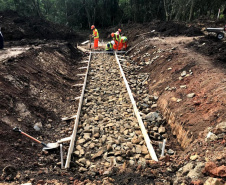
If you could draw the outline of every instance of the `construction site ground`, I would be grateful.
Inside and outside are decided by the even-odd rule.
[[[132,108],[127,97],[124,102],[128,108],[122,106],[110,108],[106,105],[115,105],[125,92],[124,85],[113,56],[98,54],[93,56],[91,62],[96,65],[91,68],[90,74],[94,83],[88,84],[78,132],[77,141],[69,169],[61,169],[59,150],[42,151],[42,146],[13,131],[16,126],[25,132],[46,143],[53,142],[71,135],[73,128],[74,120],[62,121],[62,118],[75,115],[78,107],[77,97],[81,95],[81,87],[74,85],[83,83],[83,78],[77,75],[85,72],[86,63],[79,63],[88,59],[89,54],[76,49],[76,44],[85,41],[90,33],[86,31],[74,32],[44,21],[20,16],[14,12],[0,12],[0,22],[5,41],[5,49],[0,51],[0,184],[79,184],[160,184],[226,184],[226,168],[225,129],[226,115],[225,109],[226,97],[226,40],[217,40],[214,35],[208,35],[200,30],[204,27],[219,27],[224,26],[222,22],[197,21],[192,24],[156,21],[148,24],[128,24],[121,27],[123,34],[127,36],[129,41],[127,53],[121,54],[121,63],[142,118],[153,112],[159,114],[158,120],[144,121],[146,127],[160,162],[153,161],[147,153],[143,142],[142,137],[133,114]],[[105,136],[96,134],[95,128],[89,136],[92,138],[84,142],[86,130],[90,123],[90,130],[101,122],[108,128],[103,128]],[[110,33],[119,27],[115,27],[105,30],[100,30],[100,37],[105,41],[110,40]],[[124,136],[114,138],[112,145],[104,145],[103,138],[108,139],[109,134],[117,135],[122,132]],[[167,138],[165,156],[160,158],[161,144],[164,138]],[[160,126],[166,128],[165,135],[158,134]],[[108,157],[106,152],[115,157],[106,162],[100,161]],[[88,148],[93,149],[90,155],[80,154]],[[107,83],[111,84],[115,80],[119,80],[107,91]],[[93,148],[82,146],[91,141]],[[65,159],[68,145],[64,145]],[[33,126],[40,127],[39,131],[35,130]],[[104,109],[106,118],[101,114]],[[119,127],[126,122],[125,128]],[[97,72],[101,72],[102,76],[98,76]],[[110,115],[117,116],[112,119]],[[126,141],[131,148],[126,146]]]

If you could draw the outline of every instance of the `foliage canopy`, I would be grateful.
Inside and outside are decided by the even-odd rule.
[[[98,26],[105,27],[121,23],[136,22],[148,22],[154,19],[167,20],[175,20],[190,21],[197,18],[204,17],[217,17],[219,9],[223,10],[226,6],[225,0],[153,0],[0,0],[0,11],[9,9],[18,11],[22,15],[43,17],[51,21],[69,26],[75,28],[87,28],[94,24]]]

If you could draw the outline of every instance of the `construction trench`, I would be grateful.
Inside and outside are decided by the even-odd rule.
[[[75,166],[82,177],[94,177],[100,175],[106,176],[103,181],[106,184],[116,183],[113,177],[118,178],[114,173],[114,168],[121,169],[122,172],[130,168],[142,168],[145,172],[149,167],[153,168],[154,164],[162,165],[162,161],[168,162],[183,152],[183,149],[190,145],[193,139],[189,134],[177,120],[173,113],[160,101],[159,104],[161,108],[159,112],[157,106],[158,96],[150,95],[146,86],[150,74],[143,72],[136,73],[143,68],[143,63],[137,64],[122,52],[114,52],[110,53],[94,51],[89,53],[89,58],[82,63],[87,63],[87,67],[83,67],[84,71],[80,76],[83,76],[84,82],[79,102],[78,110],[73,132],[68,150],[65,167],[70,169],[70,165]],[[168,166],[166,174],[158,174],[158,178],[154,182],[153,172],[147,171],[145,179],[141,180],[143,184],[167,183],[166,177],[163,177],[168,173],[173,172],[173,167]],[[122,182],[125,184],[133,184],[133,180],[129,178]]]
[[[185,125],[181,124],[180,119],[183,115],[174,114],[173,108],[179,106],[179,100],[174,107],[169,107],[166,102],[170,103],[171,99],[164,96],[174,92],[175,88],[167,82],[161,88],[162,93],[157,94],[152,89],[156,90],[162,79],[175,79],[180,77],[180,73],[173,71],[168,63],[162,70],[156,70],[156,66],[163,67],[159,64],[170,62],[174,55],[178,58],[179,49],[169,46],[165,46],[165,39],[162,44],[167,48],[154,44],[159,40],[155,38],[145,40],[137,44],[126,52],[110,53],[99,51],[89,51],[82,49],[82,58],[69,43],[52,43],[50,47],[31,48],[17,57],[4,60],[1,71],[5,74],[5,81],[0,81],[7,90],[10,83],[18,87],[13,92],[17,93],[15,97],[22,95],[22,99],[8,97],[10,107],[9,111],[14,111],[11,107],[15,107],[15,115],[20,115],[14,119],[5,114],[1,121],[8,124],[2,124],[1,133],[16,151],[7,153],[7,155],[15,155],[8,160],[4,159],[5,164],[10,164],[10,160],[16,161],[17,170],[11,165],[5,165],[2,176],[9,181],[13,178],[18,183],[32,182],[39,184],[43,181],[50,184],[56,184],[62,181],[68,184],[78,184],[86,181],[95,184],[173,184],[189,183],[190,179],[194,177],[194,171],[202,173],[204,165],[199,159],[205,158],[217,158],[220,166],[225,164],[218,159],[222,154],[222,144],[218,145],[201,141],[190,143],[192,139],[191,132],[186,131]],[[15,126],[20,126],[24,131],[45,142],[64,141],[57,150],[41,151],[42,147],[15,133],[7,134]],[[34,115],[43,118],[41,131],[34,131],[33,126],[41,122]],[[197,152],[203,151],[202,146],[211,148],[203,155]],[[183,85],[192,76],[189,71],[190,76],[184,77],[185,82],[181,81],[179,85]],[[176,78],[165,77],[166,74],[175,74]],[[32,80],[28,81],[25,77],[30,74]],[[189,65],[185,70],[190,71],[191,67]],[[177,91],[184,91],[188,89],[181,88]],[[1,145],[4,152],[6,145]],[[214,155],[210,155],[210,151],[214,151]],[[200,178],[204,178],[203,174],[199,174]],[[41,101],[37,101],[39,96]]]
[[[145,85],[149,77],[147,73],[141,73],[134,76],[132,71],[136,68],[140,68],[142,66],[133,66],[134,69],[131,70],[130,60],[124,54],[124,52],[110,52],[94,51],[89,53],[89,57],[79,63],[85,65],[79,68],[82,72],[76,75],[85,82],[72,85],[80,88],[81,96],[74,98],[79,102],[77,113],[72,116],[62,118],[62,121],[68,121],[73,120],[74,125],[69,146],[65,145],[63,151],[61,147],[61,169],[70,168],[70,166],[78,166],[78,172],[84,175],[91,176],[95,176],[101,172],[104,175],[109,175],[110,171],[113,167],[122,168],[126,168],[136,166],[141,166],[144,170],[147,165],[153,163],[153,161],[157,162],[166,155],[173,155],[181,151],[182,149],[176,139],[176,137],[171,134],[169,126],[166,125],[166,121],[158,111],[150,112],[148,104],[152,104],[152,108],[155,108],[158,97],[149,95],[146,89]],[[138,110],[139,104],[144,104],[147,109]],[[136,102],[132,94],[136,94],[136,100],[138,97],[144,100]],[[139,91],[134,87],[139,87]]]

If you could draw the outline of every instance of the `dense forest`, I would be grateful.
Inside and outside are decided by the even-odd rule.
[[[154,19],[164,20],[169,21],[169,20],[190,21],[199,18],[217,18],[220,9],[220,18],[224,18],[222,13],[226,6],[226,0],[152,0],[0,0],[0,11],[7,10],[14,10],[23,15],[43,17],[51,21],[69,26],[73,28],[88,28],[92,24],[103,27],[106,27],[111,25],[120,24],[131,22],[136,22],[141,23],[148,22]]]

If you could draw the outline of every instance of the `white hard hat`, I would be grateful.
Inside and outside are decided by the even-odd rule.
[[[111,44],[114,45],[116,43],[113,41],[111,41]]]

